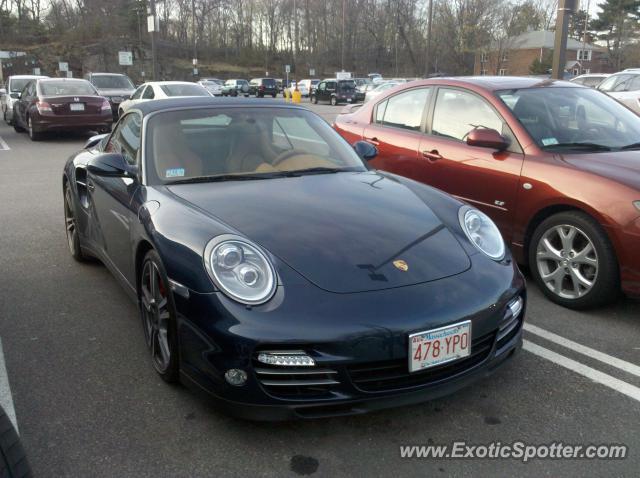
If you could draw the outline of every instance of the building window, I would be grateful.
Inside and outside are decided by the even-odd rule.
[[[580,61],[591,61],[592,57],[592,50],[578,50],[577,53],[577,60]]]
[[[591,69],[589,68],[585,68],[587,69],[583,69],[582,72],[584,74],[589,74],[591,73]]]
[[[481,54],[480,61],[482,63],[486,63],[488,60],[488,54],[486,52],[482,52]]]
[[[480,72],[481,76],[485,76],[487,75],[487,71],[484,67]]]
[[[501,61],[503,62],[507,62],[509,60],[508,55],[508,51],[504,51],[502,54]]]
[[[499,76],[506,76],[507,74],[507,69],[502,68],[500,69],[499,70]]]

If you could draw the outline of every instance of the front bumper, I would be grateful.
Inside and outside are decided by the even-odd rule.
[[[247,308],[230,300],[220,293],[199,294],[192,291],[176,298],[182,377],[185,383],[206,392],[232,414],[256,420],[276,420],[354,414],[433,399],[453,392],[485,377],[512,355],[521,345],[525,306],[517,318],[509,317],[508,303],[519,295],[526,301],[524,282],[514,263],[497,266],[497,273],[489,273],[478,263],[490,261],[475,254],[473,267],[462,274],[425,284],[360,294],[331,294],[311,285],[299,284],[279,289],[274,298],[264,306]],[[472,348],[470,357],[412,374],[408,373],[408,334],[456,323],[464,320],[472,320]],[[274,370],[257,361],[257,352],[265,350],[303,350],[315,359],[317,378],[331,378],[310,385],[290,386],[272,381]],[[228,385],[223,376],[230,368],[243,369],[248,375],[247,383],[239,387]],[[302,375],[299,367],[274,367],[280,378],[298,380]]]
[[[618,228],[608,228],[607,231],[614,241],[620,269],[620,274],[621,288],[626,295],[636,298],[640,298],[640,251],[638,247],[640,243],[640,216],[625,226]]]

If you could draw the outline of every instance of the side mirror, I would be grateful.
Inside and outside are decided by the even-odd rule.
[[[136,166],[129,165],[122,154],[118,153],[106,153],[91,159],[87,165],[87,170],[91,173],[97,176],[110,177],[135,177],[138,171]]]
[[[94,136],[91,137],[85,144],[83,149],[87,149],[92,148],[99,144],[102,140],[108,136],[109,136],[108,132],[107,134],[102,134]]]
[[[14,93],[10,93],[10,97],[14,99],[20,99],[21,97],[21,93],[19,92],[12,92]]]
[[[368,142],[364,141],[357,141],[353,146],[354,149],[359,156],[363,159],[367,161],[374,159],[377,156],[378,152],[377,148],[372,144]]]
[[[472,130],[467,136],[466,143],[470,146],[489,148],[499,151],[504,151],[509,145],[509,141],[494,129],[481,128]]]

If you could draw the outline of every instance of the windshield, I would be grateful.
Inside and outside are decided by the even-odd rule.
[[[43,96],[59,96],[82,95],[95,95],[97,94],[93,86],[87,80],[48,80],[40,82],[40,90]]]
[[[640,118],[610,97],[596,90],[576,87],[555,88],[534,88],[498,91],[497,95],[511,110],[539,146],[547,150],[554,150],[584,152],[622,148],[637,143],[640,139]]]
[[[103,89],[126,89],[130,90],[135,88],[129,78],[123,75],[91,75],[91,81],[96,88]]]
[[[11,79],[10,84],[10,92],[21,92],[29,81],[31,81],[31,79]]]
[[[159,86],[165,94],[170,97],[187,96],[210,96],[208,92],[202,87],[198,85],[194,84],[165,84]]]
[[[355,89],[356,86],[354,81],[352,80],[340,80],[342,81],[338,81],[338,88],[344,90],[351,90]]]
[[[600,84],[597,88],[603,91],[612,92],[625,91],[629,87],[631,83],[638,75],[632,74],[617,74],[609,77]]]
[[[217,177],[226,176],[264,179],[286,175],[293,172],[297,174],[339,171],[365,171],[366,167],[351,147],[323,120],[309,111],[284,108],[207,108],[158,113],[149,118],[146,140],[146,152],[148,177],[151,183],[166,183],[204,177],[213,181]]]

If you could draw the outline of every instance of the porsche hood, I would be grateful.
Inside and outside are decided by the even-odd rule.
[[[385,289],[432,281],[461,273],[470,267],[470,260],[456,239],[427,205],[404,185],[375,172],[316,175],[277,179],[176,185],[167,187],[172,193],[236,229],[287,264],[319,288],[336,293],[352,293]]]

